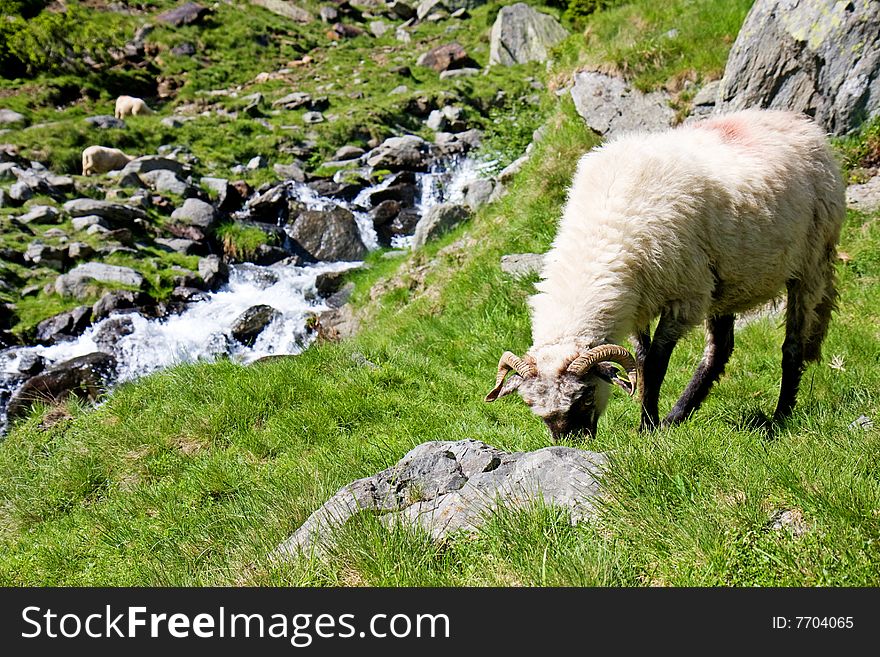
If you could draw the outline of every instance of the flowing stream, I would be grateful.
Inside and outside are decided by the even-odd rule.
[[[356,267],[359,263],[325,262],[307,266],[282,265],[260,266],[247,263],[230,266],[229,282],[215,292],[205,293],[203,300],[195,302],[180,314],[151,320],[133,312],[124,316],[130,319],[126,334],[115,337],[110,348],[101,340],[111,327],[108,322],[119,321],[117,314],[90,326],[79,338],[49,346],[15,347],[0,351],[0,436],[6,429],[6,407],[11,397],[26,379],[19,370],[24,360],[42,357],[46,367],[98,351],[112,353],[117,361],[115,383],[128,381],[176,364],[225,357],[246,364],[265,356],[298,353],[308,347],[314,336],[307,326],[308,319],[328,308],[315,289],[316,278],[321,273],[343,271]],[[420,191],[417,207],[422,215],[439,202],[463,202],[463,188],[469,182],[485,175],[486,165],[467,158],[437,164],[427,173],[416,175]],[[366,206],[369,193],[381,188],[381,184],[363,191],[350,204],[321,197],[305,185],[292,183],[290,194],[311,208],[326,210],[337,204],[351,210],[356,218],[362,239],[370,251],[378,247],[378,241]],[[231,329],[236,319],[247,309],[260,304],[272,306],[280,313],[259,335],[251,346],[247,346],[232,338]],[[398,238],[393,246],[406,247],[410,238]]]

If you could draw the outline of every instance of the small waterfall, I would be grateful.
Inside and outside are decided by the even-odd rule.
[[[112,353],[117,359],[116,383],[128,381],[176,364],[227,357],[239,363],[250,363],[264,356],[301,353],[314,338],[307,326],[308,318],[328,308],[316,293],[315,282],[319,273],[349,270],[360,263],[326,262],[305,266],[283,265],[260,266],[248,263],[231,265],[228,283],[215,292],[205,293],[203,300],[195,302],[180,314],[157,319],[148,319],[136,313],[122,315],[127,325],[125,331],[112,331],[107,322],[119,322],[120,315],[114,315],[91,326],[79,338],[49,346],[15,347],[0,351],[0,436],[6,429],[6,407],[10,398],[26,379],[18,371],[23,358],[38,356],[44,359],[46,367],[98,351]],[[463,201],[465,184],[487,175],[494,163],[481,163],[469,158],[456,158],[435,163],[429,172],[415,175],[418,187],[417,208],[422,214],[438,203]],[[327,210],[340,206],[354,213],[363,241],[370,251],[378,248],[378,240],[370,215],[369,194],[387,187],[394,179],[390,177],[381,183],[363,190],[350,202],[322,197],[304,183],[286,182],[288,196],[305,204],[309,209]],[[248,308],[263,304],[271,306],[280,313],[259,335],[251,346],[246,346],[230,336],[233,323]],[[406,247],[411,237],[396,238],[395,247]],[[247,220],[248,213],[244,209],[233,217]],[[108,333],[112,336],[112,345],[105,340]]]

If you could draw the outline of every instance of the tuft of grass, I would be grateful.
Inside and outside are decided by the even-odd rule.
[[[245,261],[253,257],[259,247],[270,243],[270,237],[266,232],[255,226],[247,226],[239,223],[231,222],[220,225],[217,230],[217,236],[221,243],[225,254],[239,261]]]

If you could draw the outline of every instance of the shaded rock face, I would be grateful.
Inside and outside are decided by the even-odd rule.
[[[522,2],[502,8],[499,12],[490,34],[490,64],[500,64],[508,66],[533,61],[545,61],[548,57],[550,49],[565,38],[568,33],[553,16],[541,13]]]
[[[570,92],[577,111],[589,127],[600,135],[607,137],[636,130],[659,131],[670,127],[676,114],[668,104],[666,95],[661,92],[644,93],[630,87],[620,78],[591,71],[583,71],[575,75],[575,83]]]
[[[211,10],[194,2],[188,2],[175,8],[162,13],[155,17],[155,21],[176,27],[193,24],[200,22]]]
[[[326,261],[354,261],[364,259],[367,249],[362,240],[353,214],[341,207],[336,207],[330,211],[308,210],[299,214],[292,227],[288,229],[288,234],[295,243],[295,251],[309,260]]]
[[[526,509],[540,502],[559,506],[569,511],[572,524],[589,519],[594,513],[594,501],[600,492],[598,479],[607,464],[603,454],[568,447],[554,446],[531,452],[507,453],[476,440],[428,442],[418,446],[405,455],[397,464],[373,476],[356,481],[342,488],[326,503],[311,515],[291,537],[277,548],[276,556],[294,555],[319,547],[327,541],[332,530],[359,513],[374,513],[387,525],[401,524],[424,529],[438,540],[456,532],[475,530],[485,522],[489,514],[500,506],[513,509]]]
[[[252,345],[259,335],[272,321],[281,316],[280,312],[268,305],[262,304],[247,309],[235,320],[232,326],[231,331],[233,338],[246,345]]]
[[[94,401],[105,388],[107,382],[115,371],[116,360],[112,355],[96,352],[54,365],[43,373],[27,380],[11,399],[7,408],[8,418],[13,419],[26,415],[33,404],[38,402],[52,403],[62,400],[72,394],[84,399]]]
[[[40,344],[49,345],[59,342],[69,340],[83,333],[90,324],[92,313],[92,308],[88,306],[80,306],[72,310],[54,316],[40,322],[36,328],[36,339]]]
[[[729,112],[750,107],[760,107],[801,111],[811,116],[830,133],[840,135],[849,132],[880,111],[880,14],[876,0],[862,0],[831,3],[826,0],[758,0],[749,12],[729,55],[720,91],[719,111]]]
[[[129,311],[155,305],[155,300],[146,293],[127,290],[114,290],[107,293],[92,306],[92,318],[95,323],[116,312],[123,311]]]
[[[214,230],[216,219],[216,214],[212,204],[193,198],[187,198],[183,205],[172,212],[171,219],[184,228],[185,237],[196,240],[204,239]]]
[[[444,203],[432,207],[418,223],[415,228],[415,232],[413,236],[412,248],[416,249],[424,246],[426,242],[439,236],[446,232],[463,221],[470,215],[467,207],[459,204]]]

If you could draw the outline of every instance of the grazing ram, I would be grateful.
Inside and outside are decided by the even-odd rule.
[[[94,173],[103,173],[122,168],[135,158],[126,154],[119,149],[93,145],[83,150],[82,155],[82,171],[83,175],[88,176]]]
[[[516,390],[557,438],[580,432],[592,437],[609,398],[609,382],[641,395],[641,430],[679,423],[696,410],[722,373],[734,347],[734,315],[758,307],[787,289],[786,334],[782,349],[782,382],[773,422],[782,422],[792,412],[805,363],[818,360],[836,298],[835,277],[836,246],[845,212],[844,187],[839,168],[821,130],[804,116],[780,111],[746,110],[655,134],[633,134],[611,141],[580,159],[555,241],[545,259],[537,294],[531,298],[533,345],[523,358],[506,351],[500,360],[495,388],[485,398],[490,402]],[[659,393],[675,344],[688,330],[705,320],[708,341],[701,363],[677,403],[661,423],[658,408]],[[627,335],[634,338],[635,355],[617,344]],[[659,317],[655,332],[650,336],[649,324]],[[622,379],[616,367],[622,367],[629,375]]]
[[[152,114],[152,111],[143,99],[126,95],[122,95],[117,98],[115,106],[114,116],[119,119],[129,115],[133,115]]]

